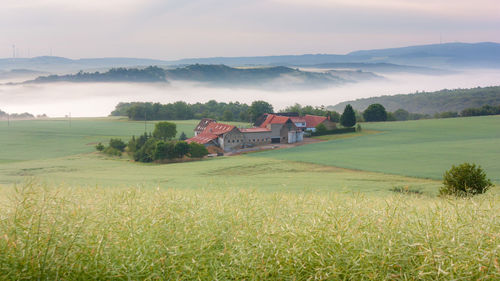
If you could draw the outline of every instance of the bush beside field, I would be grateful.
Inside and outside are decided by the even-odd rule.
[[[30,183],[16,188],[0,188],[0,279],[79,280],[96,279],[103,280],[116,279],[120,280],[157,279],[245,280],[366,279],[380,280],[391,279],[477,279],[492,280],[500,278],[499,252],[500,238],[500,197],[488,194],[469,199],[445,199],[406,195],[379,197],[360,194],[263,192],[251,190],[184,190],[170,189],[47,187]]]

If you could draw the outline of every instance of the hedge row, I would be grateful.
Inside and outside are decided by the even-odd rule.
[[[355,132],[357,128],[353,127],[349,127],[351,128],[340,128],[331,130],[311,132],[311,136],[317,136],[326,135],[339,134]]]

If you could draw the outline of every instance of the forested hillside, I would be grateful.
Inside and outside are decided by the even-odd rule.
[[[371,104],[379,103],[383,105],[388,111],[393,112],[399,109],[403,109],[413,113],[429,114],[433,114],[441,112],[460,112],[465,109],[470,108],[478,108],[487,105],[495,106],[500,104],[500,86],[495,86],[491,87],[480,87],[469,89],[460,89],[450,90],[446,89],[434,92],[423,92],[411,94],[402,94],[391,96],[386,96],[367,98],[343,102],[328,108],[331,110],[342,111],[346,104],[351,104],[355,110],[363,111]]]
[[[176,68],[166,69],[155,66],[150,66],[146,68],[113,68],[106,72],[85,72],[81,71],[75,74],[42,76],[24,83],[71,82],[165,82],[174,80],[196,82],[215,85],[239,85],[257,87],[261,87],[266,85],[271,87],[290,86],[296,86],[317,87],[335,85],[351,82],[356,82],[374,79],[382,79],[382,77],[370,72],[356,71],[337,71],[311,72],[282,66],[272,67],[237,68],[229,67],[225,65],[205,65],[196,64]]]
[[[33,83],[64,82],[166,82],[165,72],[162,68],[151,66],[143,69],[135,68],[113,68],[106,72],[85,72],[81,71],[76,74],[40,76],[34,80],[28,81],[26,82]]]

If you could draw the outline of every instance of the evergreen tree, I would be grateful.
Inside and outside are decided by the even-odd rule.
[[[185,133],[183,132],[182,131],[179,137],[179,140],[183,141],[187,139],[187,137]]]
[[[341,114],[340,121],[341,125],[345,127],[352,127],[356,124],[356,120],[355,113],[351,105],[349,104],[347,104],[342,115]]]

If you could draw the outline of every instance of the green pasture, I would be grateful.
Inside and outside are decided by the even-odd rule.
[[[34,179],[39,182],[53,186],[63,185],[74,186],[128,187],[133,186],[153,188],[210,189],[228,190],[246,188],[264,191],[298,191],[302,192],[315,191],[362,192],[382,194],[389,194],[391,188],[407,186],[421,191],[428,195],[435,194],[440,183],[436,181],[388,175],[379,173],[361,172],[314,164],[255,157],[243,156],[226,157],[201,161],[171,164],[151,164],[135,163],[126,158],[112,158],[95,152],[90,154],[83,154],[44,160],[37,160],[13,163],[6,165],[0,165],[0,184],[21,184],[28,179]]]
[[[451,165],[466,162],[471,162],[481,165],[486,171],[488,176],[497,183],[500,183],[500,116],[485,116],[481,117],[424,120],[414,121],[375,123],[365,123],[360,125],[365,129],[380,131],[376,134],[362,134],[358,137],[340,138],[325,142],[306,145],[284,150],[266,151],[252,156],[294,161],[298,161],[346,168],[423,178],[441,179],[445,170],[449,169]]]
[[[70,123],[68,119],[54,119],[11,121],[9,127],[7,121],[0,121],[0,164],[19,161],[38,159],[47,159],[95,151],[94,145],[99,142],[107,143],[110,138],[121,138],[126,141],[134,135],[142,135],[145,131],[150,132],[154,129],[155,121],[141,122],[127,121],[126,119],[114,118],[73,118]],[[189,137],[193,136],[193,129],[200,120],[176,120],[177,127],[178,137],[182,131]],[[238,125],[248,125],[243,123],[234,123]]]

